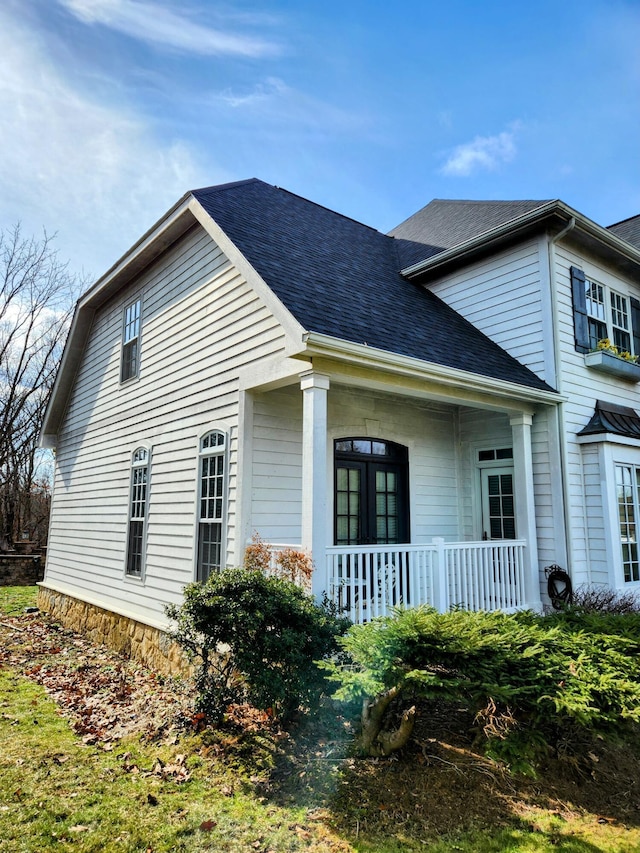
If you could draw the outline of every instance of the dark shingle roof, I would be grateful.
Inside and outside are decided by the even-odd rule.
[[[426,289],[409,282],[400,275],[396,241],[378,231],[279,188],[255,179],[197,190],[192,193],[307,332],[314,332],[498,379],[519,383],[527,387],[549,390],[549,386]]]
[[[620,222],[608,226],[607,229],[622,239],[623,239],[640,249],[640,215],[636,215]]]
[[[525,200],[521,201],[487,201],[445,200],[435,199],[389,232],[390,236],[397,238],[399,243],[399,252],[403,268],[407,267],[510,221],[547,203],[546,201]]]

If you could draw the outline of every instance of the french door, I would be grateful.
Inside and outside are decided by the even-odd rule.
[[[340,439],[335,446],[335,545],[346,545],[392,544],[407,542],[409,533],[408,481],[408,460],[406,447],[390,442],[368,439]]]

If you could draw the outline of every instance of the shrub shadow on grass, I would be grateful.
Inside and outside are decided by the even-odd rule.
[[[358,712],[327,700],[319,711],[292,728],[289,741],[281,748],[268,779],[262,782],[259,792],[273,802],[310,808],[343,837],[351,841],[364,838],[419,839],[433,839],[504,827],[505,833],[547,836],[556,849],[586,853],[598,853],[603,848],[577,838],[562,840],[566,846],[557,846],[576,821],[597,831],[598,826],[640,828],[640,752],[637,735],[621,745],[583,742],[580,758],[550,757],[535,779],[512,774],[474,749],[473,715],[466,710],[437,702],[420,702],[413,740],[400,754],[390,759],[356,759],[349,754]],[[556,817],[557,827],[543,827],[549,815]],[[527,845],[513,849],[528,850]]]

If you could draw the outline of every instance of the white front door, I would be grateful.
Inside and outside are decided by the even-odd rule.
[[[514,470],[512,466],[481,468],[482,523],[482,536],[483,540],[498,539],[516,539],[514,483]]]

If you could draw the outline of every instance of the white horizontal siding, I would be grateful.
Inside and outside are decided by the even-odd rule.
[[[545,289],[548,276],[546,256],[537,240],[531,240],[494,255],[429,284],[429,289],[499,345],[543,379],[553,382],[551,363],[552,336],[545,331],[549,321],[545,304],[548,295]]]
[[[330,452],[333,453],[333,440],[341,437],[366,436],[394,441],[408,448],[409,464],[410,536],[412,542],[430,542],[434,535],[456,540],[459,532],[457,504],[458,490],[455,444],[455,408],[351,389],[337,388],[329,392],[329,424]],[[333,504],[326,529],[333,531]],[[331,466],[330,484],[333,490],[333,466]]]
[[[577,584],[589,582],[606,584],[611,582],[611,568],[608,564],[606,541],[605,524],[600,463],[597,444],[587,445],[581,447],[582,454],[585,497],[585,512],[587,524],[587,535],[589,562],[587,572],[579,566],[575,573],[574,580]]]
[[[164,619],[164,604],[179,600],[183,586],[193,579],[199,435],[209,427],[229,430],[228,472],[227,559],[230,563],[235,546],[235,498],[237,485],[238,371],[284,351],[284,333],[273,316],[214,243],[200,228],[195,228],[121,294],[97,311],[59,438],[56,461],[56,475],[46,581],[104,603],[104,607],[123,608],[155,623]],[[140,442],[151,448],[145,576],[143,582],[124,578],[131,454]],[[121,386],[119,380],[123,305],[138,293],[143,297],[140,378]]]
[[[570,535],[572,567],[575,576],[579,581],[612,582],[613,570],[604,550],[600,530],[596,509],[597,495],[597,477],[604,478],[604,472],[595,472],[593,459],[577,441],[577,434],[586,426],[594,412],[595,403],[598,399],[640,410],[640,391],[637,385],[599,372],[585,365],[584,354],[575,351],[573,314],[571,292],[570,268],[573,264],[583,270],[589,279],[594,279],[623,294],[640,299],[640,283],[626,278],[618,271],[592,256],[585,256],[563,243],[556,247],[556,275],[558,299],[558,324],[562,364],[562,393],[569,398],[564,407],[564,427],[567,444],[567,467],[569,490]]]
[[[458,412],[456,408],[340,386],[333,383],[328,393],[328,431],[327,466],[329,497],[326,522],[329,539],[333,542],[333,450],[335,438],[366,436],[397,442],[407,447],[409,459],[410,526],[411,541],[417,543],[429,542],[437,535],[451,541],[474,538],[473,524],[462,525],[460,507],[472,505],[471,491],[475,486],[469,472],[462,478],[459,463]],[[302,395],[297,387],[254,396],[251,529],[266,541],[292,543],[301,542],[301,523],[300,510],[302,483]],[[508,446],[511,442],[507,417],[475,409],[468,419],[470,434],[485,434],[488,446]]]
[[[251,530],[267,541],[282,543],[297,544],[301,542],[302,448],[302,395],[298,386],[255,396],[254,404]]]

